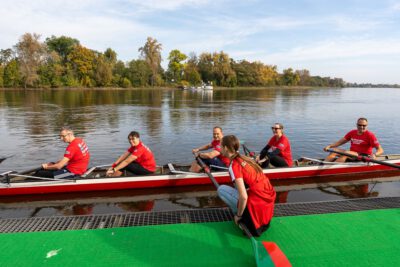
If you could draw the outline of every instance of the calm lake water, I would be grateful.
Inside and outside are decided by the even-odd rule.
[[[285,127],[285,132],[291,142],[293,157],[325,157],[327,153],[321,150],[326,145],[341,138],[348,131],[354,128],[357,117],[368,117],[369,129],[376,134],[387,154],[400,154],[400,143],[398,137],[400,133],[400,90],[387,88],[345,88],[339,89],[227,89],[211,92],[170,90],[0,90],[0,157],[13,156],[0,164],[0,172],[11,170],[19,171],[36,167],[44,162],[57,160],[62,156],[65,146],[58,138],[59,129],[65,125],[72,127],[78,136],[86,140],[92,156],[91,166],[111,163],[128,148],[127,134],[133,130],[139,131],[143,142],[151,148],[159,165],[170,162],[189,163],[192,159],[191,149],[211,141],[213,126],[220,125],[226,134],[235,134],[252,149],[259,151],[272,134],[270,128],[274,122],[281,122]],[[36,216],[75,213],[73,207],[81,205],[89,213],[122,212],[126,210],[166,210],[223,205],[216,197],[212,187],[180,190],[172,189],[162,192],[147,192],[141,191],[121,192],[112,195],[92,194],[71,195],[48,200],[39,199],[17,200],[11,204],[0,203],[0,217]],[[291,191],[285,200],[289,202],[337,199],[352,196],[332,187],[323,189],[312,189]],[[367,185],[367,191],[374,196],[400,196],[400,181]]]

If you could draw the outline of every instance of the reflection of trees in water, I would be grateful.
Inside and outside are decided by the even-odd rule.
[[[191,132],[200,130],[209,131],[204,126],[214,122],[220,125],[224,125],[230,120],[238,121],[240,117],[246,120],[253,117],[272,113],[273,105],[269,105],[265,102],[275,102],[277,90],[245,89],[247,90],[227,89],[216,90],[212,92],[151,89],[133,89],[129,90],[113,89],[61,89],[59,90],[6,90],[0,92],[0,107],[8,107],[6,119],[10,129],[22,129],[17,132],[30,137],[38,136],[43,137],[47,141],[51,138],[54,142],[60,128],[67,125],[73,128],[78,135],[90,133],[96,129],[115,130],[128,128],[130,131],[139,126],[139,131],[153,138],[159,137],[161,132],[170,131],[179,136],[187,130]],[[33,138],[33,142],[44,142]]]

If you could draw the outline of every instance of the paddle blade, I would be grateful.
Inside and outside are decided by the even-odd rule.
[[[279,267],[290,267],[291,265],[285,254],[282,252],[277,244],[273,242],[262,242],[263,247],[267,252],[272,260],[274,264],[274,266]]]
[[[290,263],[283,252],[280,249],[274,242],[262,242],[252,238],[251,239],[254,253],[257,266],[260,267],[291,267]]]

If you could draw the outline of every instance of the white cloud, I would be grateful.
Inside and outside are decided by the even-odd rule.
[[[400,3],[396,3],[392,5],[391,8],[392,10],[396,11],[400,11]]]
[[[300,46],[292,48],[288,50],[275,53],[267,54],[266,57],[272,61],[280,61],[284,60],[292,62],[301,61],[315,61],[335,59],[355,58],[365,56],[387,55],[391,55],[395,54],[400,55],[400,39],[387,39],[383,39],[375,40],[377,39],[362,40],[353,39],[335,40],[329,40],[317,43],[311,43],[307,46]]]
[[[184,7],[196,7],[203,6],[212,1],[210,0],[148,0],[144,1],[140,0],[128,0],[128,2],[144,11],[161,10],[175,10]]]

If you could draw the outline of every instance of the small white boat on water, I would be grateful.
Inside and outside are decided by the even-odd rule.
[[[194,86],[190,87],[190,89],[195,90],[213,90],[213,87],[212,82],[210,82],[206,83],[202,82],[202,85],[197,87]]]

